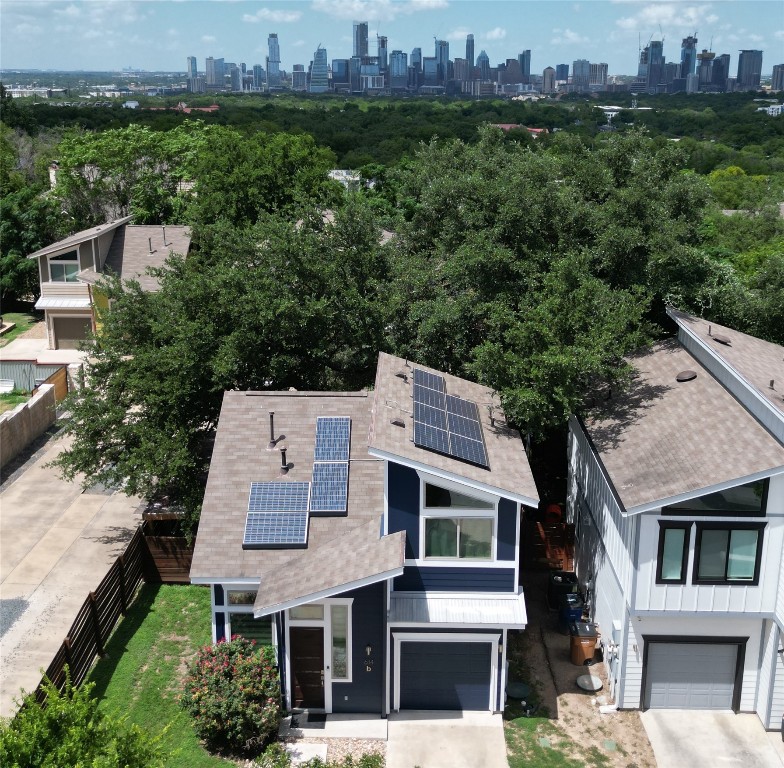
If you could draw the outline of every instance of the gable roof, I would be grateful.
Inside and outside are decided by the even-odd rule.
[[[45,247],[28,255],[27,258],[31,259],[50,254],[76,246],[83,242],[88,241],[100,235],[126,224],[131,220],[132,216],[127,216],[104,224],[81,231],[67,237],[62,240]]]
[[[379,357],[374,393],[372,419],[369,436],[370,453],[439,475],[443,477],[513,499],[530,506],[537,506],[539,499],[538,493],[519,432],[506,426],[498,398],[492,390],[484,386],[410,362],[382,352]],[[413,441],[413,405],[412,396],[414,367],[445,377],[447,392],[475,402],[478,407],[484,440],[489,462],[489,469],[476,466],[452,457],[439,454],[415,445]],[[405,426],[394,426],[391,421],[401,417]],[[490,417],[489,406],[493,407],[494,423]],[[406,378],[400,378],[397,373],[405,373]]]
[[[709,372],[675,340],[671,338],[629,358],[637,373],[630,390],[605,403],[585,420],[585,429],[603,463],[621,501],[629,513],[640,512],[701,495],[713,489],[784,472],[784,449]],[[696,378],[679,384],[675,375],[686,370],[696,371]]]

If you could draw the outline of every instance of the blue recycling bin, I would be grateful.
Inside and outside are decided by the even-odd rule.
[[[581,620],[584,606],[584,602],[582,598],[579,594],[570,593],[562,595],[560,599],[559,618],[559,629],[562,634],[568,634],[570,625]]]

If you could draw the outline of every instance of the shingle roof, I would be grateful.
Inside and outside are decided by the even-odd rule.
[[[709,345],[711,350],[780,412],[784,415],[784,346],[765,341],[730,328],[714,323],[671,309],[670,314],[680,324],[690,329],[693,334]],[[729,345],[719,343],[714,339],[717,334],[730,339]],[[771,379],[774,383],[774,388],[770,387]]]
[[[147,267],[162,267],[169,256],[173,253],[187,255],[190,246],[191,236],[187,227],[179,226],[142,226],[130,225],[117,230],[113,239],[103,268],[103,272],[110,272],[126,280],[133,279],[138,280],[143,290],[154,291],[158,289],[158,280],[146,274]]]
[[[585,426],[627,511],[634,512],[660,501],[760,473],[784,469],[784,449],[734,398],[709,372],[673,338],[629,358],[638,373],[629,392],[614,398],[586,419]],[[676,374],[686,370],[697,372],[696,379],[681,383],[676,382]]]
[[[28,255],[27,258],[31,259],[47,254],[56,252],[92,239],[106,232],[126,224],[132,219],[131,215],[123,218],[81,231]]]
[[[288,562],[285,569],[278,568],[262,572],[254,612],[257,617],[274,613],[297,604],[307,602],[343,592],[360,583],[370,583],[369,579],[375,577],[379,580],[403,574],[405,535],[403,530],[380,538],[379,520],[372,520],[367,523],[296,556]]]
[[[372,521],[376,524],[365,528],[369,542],[378,540],[383,506],[384,475],[383,462],[368,455],[367,442],[371,399],[367,392],[351,393],[297,392],[231,392],[225,393],[202,511],[191,570],[191,579],[205,581],[232,578],[259,578],[262,572],[274,571],[290,560],[303,554],[303,550],[242,550],[250,482],[280,479],[280,451],[267,451],[269,439],[269,412],[273,410],[276,436],[285,435],[288,462],[294,464],[285,477],[293,481],[307,481],[311,479],[317,416],[349,416],[352,420],[347,516],[343,517],[310,517],[307,553]]]
[[[459,481],[464,479],[496,492],[536,506],[539,497],[519,432],[505,427],[498,397],[487,387],[382,353],[379,357],[375,386],[372,423],[369,438],[371,452],[377,451],[383,454],[398,457],[405,463],[427,465]],[[412,394],[412,376],[415,367],[445,376],[447,392],[475,402],[478,406],[489,463],[489,470],[418,447],[413,443]],[[395,426],[390,422],[397,417],[403,418],[404,427]],[[492,404],[495,423],[491,424],[489,408]],[[402,371],[406,373],[406,379],[400,378],[396,374]]]

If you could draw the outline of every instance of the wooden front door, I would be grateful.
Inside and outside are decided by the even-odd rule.
[[[323,709],[325,705],[324,682],[324,629],[320,627],[290,627],[290,653],[293,688],[292,695],[294,708]]]

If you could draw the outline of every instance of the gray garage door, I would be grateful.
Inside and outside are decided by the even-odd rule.
[[[53,317],[54,332],[56,343],[55,347],[58,349],[77,349],[82,340],[86,339],[91,329],[91,317]]]
[[[490,706],[491,664],[491,644],[487,642],[402,642],[400,662],[400,709],[475,710],[488,710]]]
[[[645,706],[651,708],[705,709],[732,710],[738,645],[687,643],[654,643],[648,646]]]

